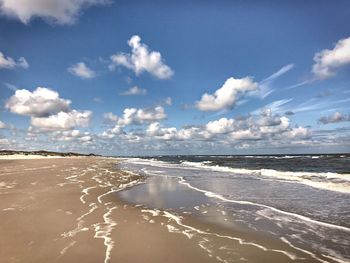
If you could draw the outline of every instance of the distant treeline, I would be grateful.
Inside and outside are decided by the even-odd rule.
[[[88,154],[77,153],[73,152],[57,152],[40,150],[38,151],[24,151],[6,150],[0,150],[0,155],[12,155],[16,154],[29,155],[34,155],[53,156],[101,156],[92,153]]]

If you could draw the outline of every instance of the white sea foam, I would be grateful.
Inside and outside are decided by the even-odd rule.
[[[97,188],[97,186],[91,186],[93,187],[88,187],[83,189],[82,191],[83,195],[80,196],[80,199],[83,204],[84,204],[86,203],[84,198],[89,194],[88,191],[92,189]]]
[[[252,242],[248,242],[240,238],[231,236],[218,234],[205,231],[198,229],[186,224],[182,223],[182,217],[180,216],[175,215],[167,211],[164,211],[164,216],[175,222],[180,226],[184,227],[186,230],[182,231],[183,234],[188,233],[186,234],[191,234],[196,233],[204,235],[208,235],[212,236],[234,240],[238,242],[242,245],[246,245],[253,246],[260,249],[264,251],[270,251],[284,254],[288,257],[293,260],[297,259],[297,258],[294,254],[287,251],[275,249],[266,248],[266,247],[256,243]],[[204,248],[202,248],[206,250],[208,249]]]
[[[281,171],[270,169],[265,169],[255,170],[251,169],[235,168],[223,166],[213,165],[208,165],[202,162],[191,162],[185,161],[180,164],[190,167],[195,167],[199,169],[208,170],[218,172],[222,172],[232,174],[243,174],[273,178],[294,182],[301,183],[315,188],[329,190],[344,193],[350,194],[350,174],[342,174],[327,172],[323,173],[309,172],[303,172]]]
[[[98,196],[97,199],[99,203],[102,203],[102,198],[105,196],[109,195],[109,194],[121,191],[136,185],[143,183],[143,182],[138,179],[133,181],[132,181],[128,183],[119,185],[119,187],[112,187],[109,191]]]
[[[149,213],[153,216],[159,216],[160,214],[160,210],[156,209],[153,210],[149,209],[142,209],[141,212],[144,212]]]
[[[294,213],[281,210],[274,207],[249,201],[241,201],[229,199],[219,194],[215,193],[195,187],[188,183],[185,179],[181,177],[179,183],[183,184],[192,189],[203,193],[207,196],[213,198],[218,199],[225,202],[241,204],[254,206],[264,208],[266,208],[278,213],[293,217],[304,221],[307,222],[319,225],[325,227],[339,230],[347,232],[350,232],[350,228],[329,223],[315,220],[305,216]]]
[[[118,208],[116,207],[111,207],[113,208],[108,208],[107,212],[103,215],[104,223],[99,223],[95,225],[95,233],[94,238],[100,238],[104,239],[104,244],[106,248],[104,263],[108,263],[111,257],[111,252],[114,246],[114,242],[112,238],[110,236],[113,229],[117,224],[116,222],[111,219],[111,215],[114,209]]]
[[[61,253],[59,254],[64,255],[67,251],[67,250],[73,246],[78,242],[75,241],[73,241],[71,242],[59,252]]]
[[[319,173],[317,172],[305,172],[281,171],[270,169],[251,169],[237,168],[215,165],[210,165],[209,161],[199,162],[182,161],[180,164],[169,163],[162,161],[152,159],[130,158],[124,161],[140,165],[148,165],[155,167],[178,169],[191,169],[189,170],[197,169],[224,173],[229,175],[242,174],[257,176],[258,177],[273,178],[290,182],[299,183],[320,189],[335,191],[343,193],[350,193],[350,174],[343,174],[328,172]],[[284,158],[289,156],[283,156]],[[294,158],[296,156],[290,156]]]
[[[318,257],[313,253],[304,249],[297,247],[290,243],[285,237],[281,237],[280,239],[285,243],[291,247],[297,250],[309,255],[313,258],[323,263],[328,263],[328,261],[326,261]],[[333,258],[332,258],[333,260],[338,261],[337,259]],[[323,256],[325,256],[324,254]]]

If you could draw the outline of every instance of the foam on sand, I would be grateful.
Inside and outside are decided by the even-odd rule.
[[[95,233],[94,238],[100,238],[104,239],[104,244],[106,247],[106,249],[104,263],[108,263],[111,257],[111,252],[114,246],[114,242],[112,238],[110,236],[113,229],[117,224],[116,222],[112,220],[111,215],[113,211],[114,210],[118,208],[116,207],[111,207],[113,208],[108,208],[107,212],[103,215],[104,223],[99,223],[95,225]]]
[[[279,253],[283,254],[292,260],[294,260],[298,258],[292,253],[282,250],[275,249],[271,249],[256,243],[252,242],[248,242],[240,238],[226,235],[223,235],[206,231],[201,230],[191,226],[187,225],[182,222],[182,217],[178,216],[164,210],[163,215],[163,216],[168,218],[170,221],[174,221],[178,225],[185,228],[185,230],[179,232],[185,235],[189,238],[192,238],[195,233],[203,235],[211,236],[233,240],[238,242],[239,244],[244,245],[253,246],[264,251],[267,251]],[[175,232],[177,228],[173,227],[169,227],[169,225],[167,225],[167,227],[171,233],[171,231]],[[208,251],[207,247],[203,246],[203,242],[199,244],[201,248],[202,248],[208,252],[211,250]]]

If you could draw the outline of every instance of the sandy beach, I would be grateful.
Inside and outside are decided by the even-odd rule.
[[[213,262],[203,250],[188,240],[185,236],[170,234],[167,229],[156,224],[147,217],[148,213],[139,208],[135,208],[119,202],[112,193],[113,189],[122,189],[130,185],[138,183],[141,178],[128,174],[122,174],[112,168],[116,160],[96,158],[76,158],[43,158],[39,159],[1,160],[0,165],[1,169],[0,190],[1,196],[0,219],[1,223],[0,230],[0,257],[2,262],[68,262],[79,261],[83,258],[85,262],[161,262],[166,259],[170,259],[175,262],[200,260],[204,262]],[[179,247],[183,248],[179,254]]]
[[[82,259],[86,262],[235,262],[280,262],[315,261],[312,257],[296,249],[292,252],[285,243],[250,233],[240,232],[239,229],[228,229],[199,221],[184,213],[180,216],[176,212],[148,208],[137,204],[129,204],[119,199],[118,192],[143,183],[144,177],[134,174],[126,173],[116,169],[117,159],[97,157],[68,157],[64,158],[39,158],[35,159],[13,158],[0,160],[0,193],[1,197],[0,208],[0,262],[78,262]],[[265,246],[259,245],[259,241],[271,245],[271,249]]]

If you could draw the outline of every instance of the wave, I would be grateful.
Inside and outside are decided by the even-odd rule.
[[[189,183],[182,177],[180,177],[179,183],[185,185],[189,188],[202,193],[209,197],[213,198],[218,199],[225,202],[245,205],[249,205],[258,207],[262,208],[266,208],[277,213],[285,215],[302,220],[303,221],[315,224],[321,226],[325,227],[339,230],[343,231],[348,232],[350,233],[350,228],[325,222],[316,220],[302,215],[278,209],[274,207],[250,201],[242,201],[229,199],[220,194],[215,193],[210,191],[204,190],[197,187],[193,186]]]
[[[301,183],[312,187],[344,193],[350,193],[350,174],[341,174],[329,172],[322,173],[310,172],[303,172],[281,171],[270,169],[261,169],[257,170],[240,168],[226,167],[228,166],[211,165],[206,162],[195,162],[183,161],[181,164],[184,166],[195,167],[200,169],[236,174],[244,174],[251,175],[260,176],[295,182]]]
[[[172,163],[155,159],[129,158],[128,159],[124,159],[124,161],[140,165],[149,165],[155,167],[175,169],[206,170],[205,171],[221,172],[230,175],[249,175],[264,178],[276,179],[279,180],[294,183],[298,183],[319,189],[340,192],[338,193],[350,194],[350,174],[341,174],[333,172],[306,172],[300,171],[296,172],[290,171],[282,171],[271,169],[255,169],[237,168],[225,166],[213,165],[212,161],[194,162],[181,160],[180,164],[176,163]]]

